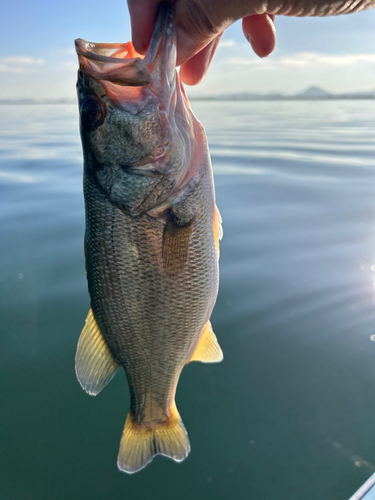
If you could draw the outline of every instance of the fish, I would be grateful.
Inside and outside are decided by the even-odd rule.
[[[180,463],[190,452],[189,438],[175,403],[176,389],[181,372],[185,365],[193,361],[208,363],[221,362],[223,354],[211,325],[210,318],[218,294],[219,272],[219,241],[222,236],[222,220],[216,205],[212,168],[204,128],[193,113],[176,68],[176,39],[173,7],[161,3],[149,47],[144,57],[137,54],[131,42],[120,44],[92,43],[79,38],[75,42],[79,63],[77,87],[83,155],[83,185],[86,223],[84,242],[87,279],[91,305],[77,345],[75,369],[79,383],[88,394],[97,395],[110,381],[120,367],[124,367],[129,387],[131,404],[121,438],[117,464],[121,471],[133,473],[142,469],[159,453]]]

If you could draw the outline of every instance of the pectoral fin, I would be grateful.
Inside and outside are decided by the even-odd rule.
[[[97,395],[109,382],[114,376],[119,366],[113,357],[98,327],[91,309],[90,310],[86,319],[85,325],[82,331],[78,342],[75,363],[75,369],[78,380],[83,389],[91,395]]]
[[[203,330],[202,334],[197,347],[190,361],[200,361],[206,363],[210,363],[221,362],[223,359],[223,354],[216,337],[212,329],[213,328],[209,320],[205,326]]]
[[[163,257],[163,262],[164,268],[168,274],[173,276],[181,272],[188,258],[188,256],[191,236],[195,218],[193,218],[188,222],[184,224],[179,223],[180,221],[172,214],[171,214],[166,224],[164,232],[162,253]]]
[[[219,259],[220,254],[219,241],[223,238],[222,219],[218,208],[215,204],[214,215],[214,221],[213,225],[214,231],[214,235],[217,251],[218,257]]]

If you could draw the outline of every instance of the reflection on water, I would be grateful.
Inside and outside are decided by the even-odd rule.
[[[375,332],[375,172],[374,145],[375,103],[371,101],[193,103],[196,113],[206,127],[216,178],[217,202],[223,217],[224,237],[221,247],[221,277],[219,297],[212,321],[226,358],[220,366],[188,365],[181,378],[177,403],[191,439],[192,453],[181,465],[158,457],[145,471],[130,477],[116,470],[117,447],[130,402],[123,372],[94,400],[83,393],[74,377],[74,358],[76,343],[89,306],[82,248],[84,225],[81,186],[81,158],[76,106],[1,106],[0,125],[0,326],[1,388],[0,498],[8,499],[64,500],[70,498],[100,500],[104,498],[195,499],[338,500],[348,498],[375,469],[375,343],[371,341]]]

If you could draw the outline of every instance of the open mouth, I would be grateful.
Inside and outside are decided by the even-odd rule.
[[[144,61],[135,51],[131,42],[124,44],[108,44],[87,42],[81,39],[76,39],[75,45],[80,65],[80,70],[87,75],[100,80],[105,80],[119,85],[132,86],[141,86],[148,85],[151,81],[151,73]]]
[[[154,80],[160,79],[161,68],[169,70],[175,67],[175,51],[173,17],[173,9],[169,4],[161,3],[159,9],[157,20],[149,48],[144,58],[135,51],[131,42],[122,44],[94,43],[79,39],[75,39],[75,45],[80,65],[80,70],[85,74],[100,80],[105,80],[122,86],[144,86],[149,84]]]

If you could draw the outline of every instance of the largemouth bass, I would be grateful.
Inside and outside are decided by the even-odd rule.
[[[95,44],[79,39],[75,42],[80,66],[77,85],[84,164],[83,179],[86,221],[85,242],[86,268],[91,307],[78,343],[76,358],[76,374],[81,385],[90,395],[97,395],[112,378],[121,365],[125,370],[130,390],[131,406],[122,435],[117,466],[128,474],[141,470],[157,453],[181,462],[190,452],[189,438],[175,405],[175,392],[182,369],[189,361],[218,362],[224,358],[209,321],[217,297],[219,244],[222,233],[220,215],[216,207],[212,170],[204,130],[193,114],[176,71],[176,41],[171,6],[161,5],[150,46],[144,58],[138,55],[131,44]]]

